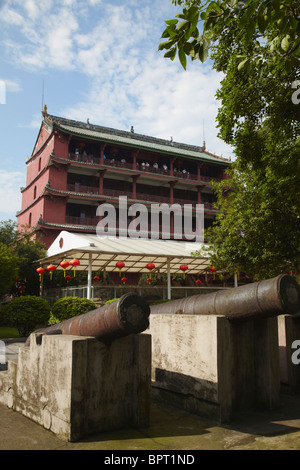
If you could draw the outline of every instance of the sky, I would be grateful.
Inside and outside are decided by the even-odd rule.
[[[226,157],[234,157],[232,149],[217,137],[216,117],[220,103],[214,98],[223,76],[213,70],[211,63],[189,62],[185,72],[177,59],[171,61],[165,58],[158,48],[165,25],[164,20],[173,19],[179,10],[168,0],[0,0],[1,32],[0,38],[0,221],[16,220],[16,213],[21,207],[21,187],[25,185],[27,156],[31,156],[42,120],[41,110],[46,103],[49,114],[85,122],[89,119],[90,123],[129,131],[132,125],[137,133],[179,142],[202,146],[205,139],[207,151]]]

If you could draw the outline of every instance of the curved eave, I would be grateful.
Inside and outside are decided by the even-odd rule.
[[[144,141],[142,135],[134,134],[127,136],[122,136],[115,134],[114,135],[107,133],[86,128],[77,128],[72,126],[64,125],[54,122],[55,128],[61,132],[78,138],[102,142],[116,145],[120,145],[128,147],[134,147],[138,149],[142,149],[157,153],[167,154],[171,156],[176,156],[181,158],[185,158],[225,166],[229,166],[230,162],[209,154],[204,151],[180,148],[180,144],[174,143],[173,144],[157,139],[157,143]]]

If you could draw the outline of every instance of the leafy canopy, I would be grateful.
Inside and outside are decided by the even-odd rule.
[[[216,96],[220,103],[217,118],[219,137],[234,148],[236,159],[230,172],[231,181],[213,185],[221,211],[217,217],[216,222],[206,235],[211,243],[211,261],[217,267],[232,272],[238,269],[246,271],[254,276],[267,277],[282,271],[300,269],[299,239],[300,231],[300,173],[299,160],[300,74],[299,63],[300,41],[300,4],[298,0],[226,0],[210,1],[193,0],[187,1],[173,0],[174,5],[182,5],[182,12],[174,19],[166,21],[167,26],[162,35],[164,40],[159,46],[159,50],[167,50],[164,56],[174,60],[177,54],[184,70],[187,66],[187,59],[205,61],[209,57],[215,70],[225,74]]]
[[[188,56],[193,60],[199,59],[203,62],[207,59],[210,46],[220,42],[224,35],[229,35],[235,38],[234,49],[237,43],[243,43],[245,47],[245,53],[239,57],[238,68],[242,68],[248,63],[249,59],[247,52],[251,54],[251,50],[253,46],[253,40],[261,44],[261,56],[257,56],[257,65],[263,60],[265,68],[272,72],[278,65],[278,57],[282,63],[282,65],[289,73],[293,66],[299,66],[300,41],[300,8],[298,0],[222,0],[212,1],[190,0],[186,1],[180,0],[173,0],[173,5],[183,5],[182,12],[176,15],[178,19],[166,20],[167,26],[162,35],[165,40],[159,45],[159,50],[168,49],[164,56],[173,60],[178,55],[182,66],[186,68]]]

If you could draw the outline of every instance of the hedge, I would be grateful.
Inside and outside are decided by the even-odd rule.
[[[85,298],[75,297],[65,297],[58,300],[53,304],[52,309],[52,317],[51,324],[61,322],[70,318],[87,312],[93,310],[97,308],[97,305],[92,301]]]
[[[25,337],[27,336],[36,329],[47,325],[50,317],[50,305],[46,300],[40,297],[27,295],[27,296],[17,297],[6,303],[1,305],[0,318],[0,324],[3,326],[11,326],[17,328],[20,336]]]

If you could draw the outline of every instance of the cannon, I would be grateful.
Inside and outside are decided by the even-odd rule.
[[[149,321],[150,307],[142,297],[135,293],[126,293],[117,300],[101,307],[83,314],[76,316],[54,325],[36,330],[34,333],[39,333],[43,335],[61,334],[66,335],[91,336],[105,341],[112,341],[118,338],[143,332],[149,325]],[[25,346],[30,346],[30,335],[26,341]]]
[[[289,314],[294,315],[300,311],[300,286],[294,278],[286,274],[282,274],[277,277],[241,286],[226,290],[220,290],[213,293],[202,295],[196,295],[156,305],[151,307],[151,314],[159,313],[170,314],[208,315],[210,314],[223,316],[232,321],[244,321],[249,319],[273,317],[283,314]]]

